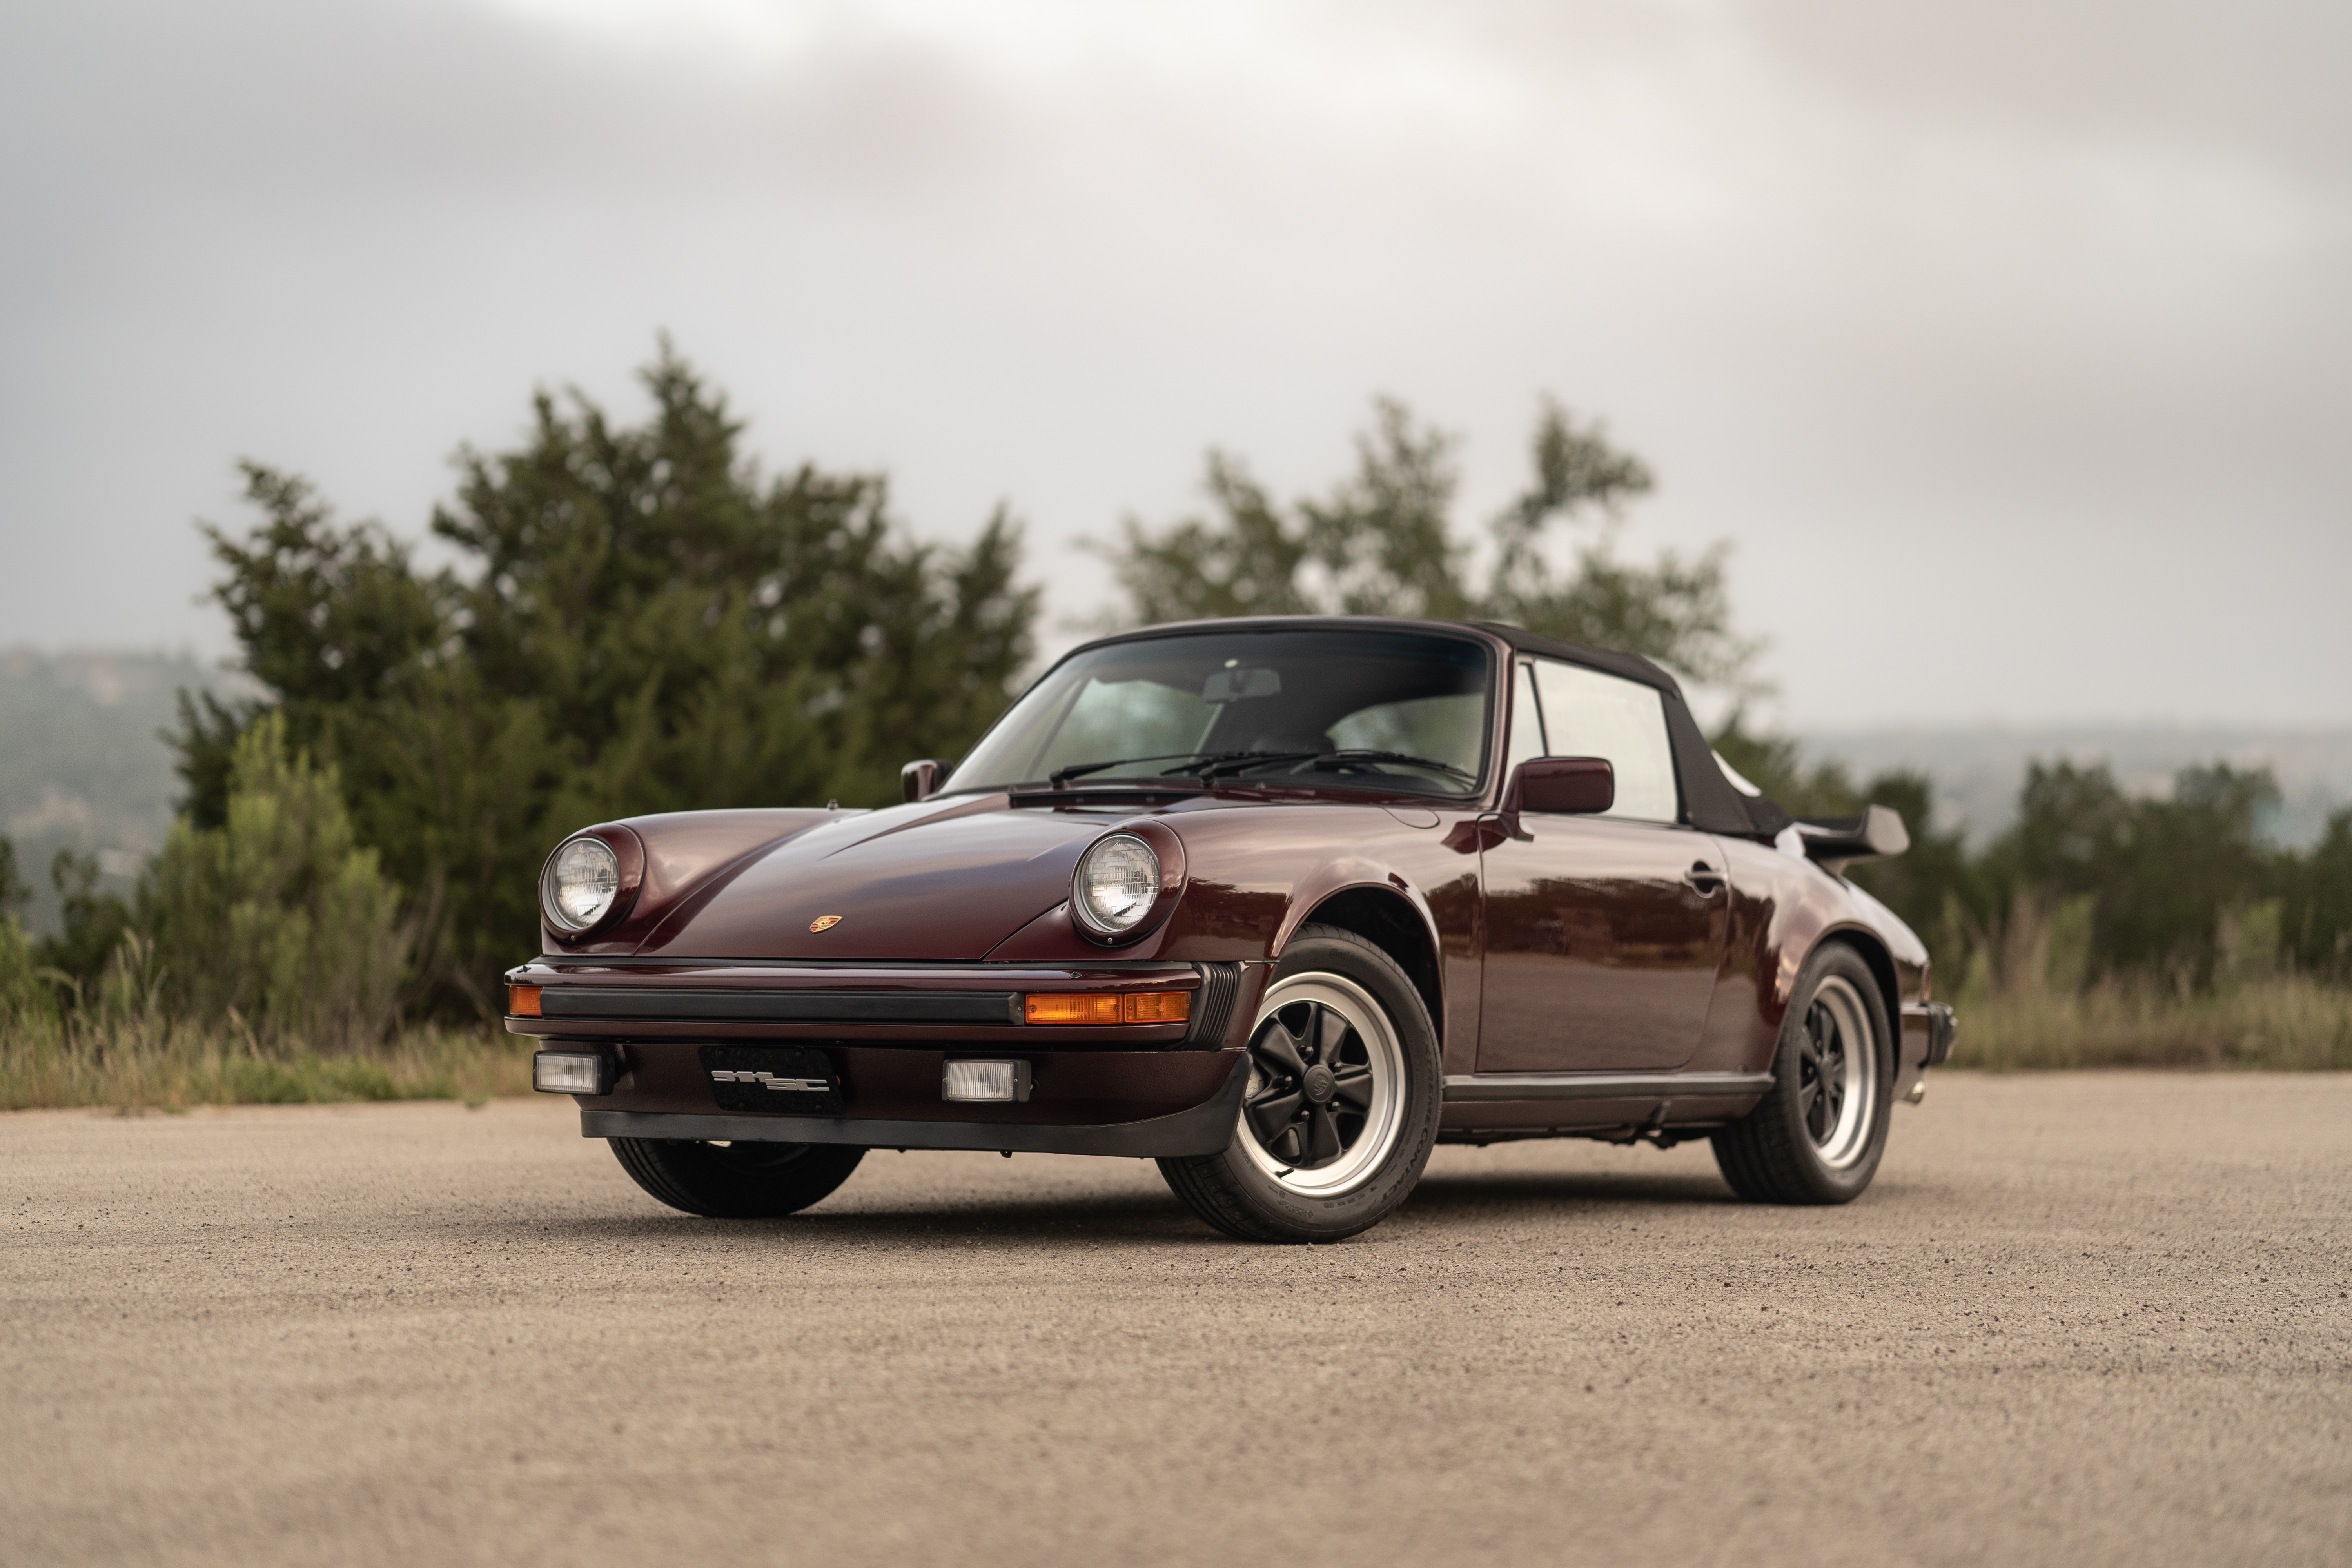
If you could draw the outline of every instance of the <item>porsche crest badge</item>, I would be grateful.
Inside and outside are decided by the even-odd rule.
[[[840,922],[843,917],[835,913],[822,916],[812,921],[808,929],[812,932],[824,932]]]

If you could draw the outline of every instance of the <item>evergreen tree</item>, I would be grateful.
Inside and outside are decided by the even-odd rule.
[[[302,479],[248,464],[247,493],[263,521],[241,538],[207,529],[226,576],[215,588],[266,697],[257,704],[185,703],[176,742],[191,820],[200,829],[226,822],[236,744],[266,711],[282,714],[289,743],[336,770],[357,834],[414,897],[428,975],[440,1002],[495,1010],[499,972],[534,950],[537,870],[551,846],[578,826],[630,814],[727,805],[875,804],[895,797],[898,765],[915,755],[954,755],[996,716],[1031,654],[1036,593],[1015,584],[1020,533],[1001,510],[965,552],[910,542],[892,520],[882,478],[801,468],[769,478],[741,451],[741,427],[718,393],[667,347],[642,377],[656,406],[643,425],[619,425],[585,397],[536,397],[530,437],[514,451],[461,453],[456,501],[435,511],[431,531],[459,552],[456,566],[421,574],[406,546],[373,522],[342,527]]]
[[[1751,690],[1758,646],[1733,630],[1724,545],[1690,559],[1668,550],[1647,566],[1623,559],[1615,548],[1625,504],[1653,489],[1653,476],[1640,458],[1613,446],[1599,425],[1580,424],[1556,403],[1544,404],[1531,442],[1529,484],[1490,524],[1483,582],[1473,582],[1473,548],[1452,521],[1458,484],[1452,436],[1420,424],[1400,402],[1378,400],[1373,428],[1358,437],[1356,469],[1322,498],[1304,498],[1286,510],[1272,500],[1239,458],[1212,450],[1203,484],[1214,512],[1155,530],[1128,519],[1116,542],[1101,547],[1139,624],[1185,618],[1276,613],[1384,614],[1507,621],[1568,641],[1643,653],[1698,679]],[[1558,572],[1545,545],[1555,523],[1586,530],[1569,573]]]
[[[269,711],[238,735],[231,758],[228,795],[221,826],[202,828],[186,817],[176,823],[143,890],[141,926],[152,942],[164,991],[182,1015],[216,1025],[234,1016],[264,1041],[345,1047],[374,1042],[393,1025],[408,948],[398,888],[382,874],[377,851],[358,845],[333,768],[317,768],[307,754],[288,755],[285,715]]]

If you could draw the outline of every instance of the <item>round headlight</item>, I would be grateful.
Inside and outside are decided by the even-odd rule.
[[[620,888],[620,867],[614,849],[598,838],[580,837],[563,845],[553,858],[546,876],[542,902],[551,922],[562,930],[580,932],[594,925],[610,911]]]
[[[1162,869],[1158,856],[1141,838],[1120,833],[1100,839],[1083,855],[1074,879],[1073,908],[1082,923],[1101,936],[1118,936],[1134,929],[1150,913],[1159,895]]]

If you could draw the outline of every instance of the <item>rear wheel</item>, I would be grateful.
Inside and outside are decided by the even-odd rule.
[[[1775,1057],[1773,1087],[1747,1117],[1712,1138],[1720,1172],[1739,1195],[1751,1201],[1787,1204],[1838,1204],[1851,1201],[1868,1186],[1883,1156],[1891,1109],[1892,1038],[1878,983],[1859,953],[1842,943],[1818,950],[1801,974]]]
[[[1442,1082],[1434,1031],[1421,998],[1394,960],[1367,940],[1336,928],[1307,927],[1294,940],[1264,997],[1249,1040],[1250,1080],[1234,1141],[1222,1153],[1159,1161],[1170,1187],[1207,1224],[1237,1238],[1273,1242],[1333,1241],[1370,1227],[1405,1199],[1425,1166],[1436,1129]]]
[[[675,1209],[707,1217],[750,1218],[780,1216],[795,1213],[830,1195],[850,1176],[866,1150],[850,1146],[782,1142],[730,1142],[616,1138],[608,1140],[620,1164],[645,1191]]]

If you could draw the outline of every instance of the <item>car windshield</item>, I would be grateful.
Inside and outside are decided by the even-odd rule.
[[[1078,653],[1054,668],[989,731],[942,787],[948,791],[987,789],[1055,778],[1094,783],[1196,776],[1457,796],[1476,794],[1486,754],[1492,658],[1484,645],[1471,639],[1406,631],[1304,628],[1172,635],[1122,642]]]

